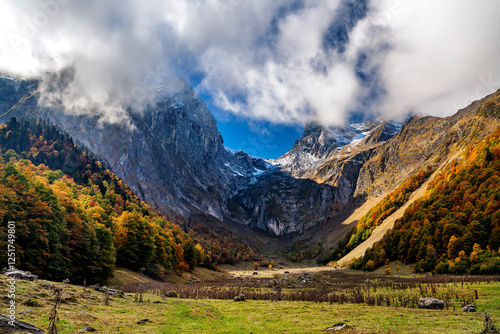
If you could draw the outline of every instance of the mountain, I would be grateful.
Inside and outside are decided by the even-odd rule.
[[[310,226],[324,222],[329,216],[334,215],[348,202],[336,188],[290,177],[262,159],[252,157],[243,152],[233,152],[225,148],[215,120],[204,103],[183,79],[158,87],[155,103],[146,107],[141,113],[127,108],[127,119],[120,123],[113,124],[100,120],[99,114],[93,115],[63,112],[62,106],[45,106],[36,80],[28,81],[0,78],[1,122],[11,117],[40,117],[55,124],[73,137],[76,142],[86,147],[109,164],[112,169],[146,202],[166,212],[187,217],[200,214],[208,215],[233,227],[237,224],[252,227],[274,235],[283,235],[296,232],[302,233]],[[50,85],[58,87],[65,84],[66,77],[62,74]],[[277,206],[281,215],[274,215]],[[280,188],[291,190],[281,193]]]
[[[217,128],[216,122],[205,104],[182,78],[156,88],[156,100],[141,111],[128,108],[121,123],[110,123],[102,119],[99,109],[92,115],[78,111],[69,114],[59,105],[46,106],[38,80],[20,80],[0,77],[0,121],[4,122],[13,115],[20,118],[33,117],[48,120],[73,137],[75,142],[84,146],[107,163],[116,174],[124,180],[141,199],[171,216],[180,215],[187,224],[185,228],[202,233],[225,230],[242,240],[251,241],[273,252],[279,249],[295,249],[303,253],[328,256],[329,250],[340,242],[364,215],[386,195],[422,171],[433,171],[443,167],[463,149],[482,140],[500,124],[494,108],[498,93],[475,102],[448,118],[417,116],[409,117],[402,125],[380,119],[339,127],[325,127],[311,123],[306,126],[302,137],[295,144],[292,150],[276,160],[265,160],[227,149]],[[61,74],[45,85],[63,89],[68,78]],[[412,184],[405,193],[405,199],[416,189]]]
[[[405,263],[415,263],[415,270],[423,272],[433,271],[437,273],[466,274],[498,274],[500,270],[500,188],[500,126],[489,136],[476,145],[468,148],[463,156],[452,161],[449,166],[434,178],[424,195],[410,206],[390,231],[361,257],[351,262],[351,267],[360,269],[371,270],[384,264],[386,260],[400,260]],[[494,104],[492,110],[500,116],[500,104]]]
[[[313,123],[306,124],[301,138],[295,142],[294,147],[289,151],[272,162],[284,171],[295,177],[304,178],[313,178],[318,168],[327,161],[337,156],[341,153],[360,145],[384,141],[392,137],[399,128],[397,124],[385,122],[381,119],[361,123],[357,123],[339,127],[325,127],[319,124]]]
[[[370,242],[377,242],[386,232],[376,232],[377,225],[388,219],[382,230],[390,228],[399,217],[391,215],[405,203],[433,171],[443,169],[465,149],[480,142],[484,138],[492,133],[500,124],[499,113],[496,109],[500,98],[500,91],[472,103],[452,116],[443,118],[418,115],[408,118],[402,125],[376,120],[360,126],[353,124],[333,131],[316,125],[306,128],[303,137],[295,144],[293,149],[274,162],[290,175],[312,179],[322,184],[328,184],[342,190],[338,193],[349,196],[351,205],[308,237],[299,238],[297,244],[306,245],[300,253],[307,253],[320,245],[320,257],[323,261],[336,260],[373,234],[379,238],[370,238]]]
[[[387,144],[376,149],[360,173],[360,183],[368,170],[371,184],[364,193],[376,193],[388,188],[394,183],[399,184],[398,188],[373,207],[358,221],[354,221],[354,227],[329,255],[328,260],[337,260],[343,256],[340,262],[351,262],[353,258],[364,254],[367,248],[365,256],[355,261],[352,266],[370,268],[380,266],[387,256],[390,260],[398,258],[407,263],[419,262],[416,268],[424,271],[437,270],[436,265],[441,262],[439,272],[446,272],[444,262],[454,260],[445,256],[442,249],[446,251],[451,236],[461,240],[469,226],[495,234],[493,218],[499,211],[492,206],[496,199],[491,197],[498,189],[498,185],[482,181],[474,175],[490,176],[495,174],[496,164],[489,165],[476,156],[484,155],[493,161],[495,156],[487,152],[494,152],[500,124],[500,90],[482,99],[474,102],[451,117],[443,118],[416,116],[406,122],[399,133],[392,138]],[[467,236],[467,246],[463,249],[468,256],[475,242],[484,248],[488,240],[483,236],[479,238],[477,234]],[[491,269],[485,270],[473,269],[470,263],[461,262],[460,269],[448,271],[457,273],[468,271],[487,273]],[[450,235],[450,225],[446,229],[446,238],[441,238],[447,219],[457,218],[460,222]],[[480,202],[472,201],[473,205],[485,200],[489,201],[487,210],[484,202],[474,211],[464,199],[471,195]],[[420,196],[414,197],[412,192],[419,188],[425,178],[432,170],[434,179],[427,180],[428,188],[419,189]],[[431,261],[421,261],[425,249],[431,246],[434,250]],[[489,267],[488,263],[494,254],[483,252],[484,266]],[[413,199],[405,206],[407,210],[397,210],[408,200],[411,194]],[[422,229],[418,228],[421,224],[426,213],[428,217]],[[413,248],[417,241],[420,242],[419,253]],[[398,183],[398,179],[402,179],[413,173],[405,182]],[[399,244],[399,249],[394,248],[394,244]],[[417,236],[422,230],[427,232]],[[441,252],[437,258],[435,251]],[[404,244],[411,241],[412,246]],[[448,195],[443,195],[446,189]],[[463,215],[464,210],[469,213]]]
[[[358,123],[338,127],[324,127],[314,123],[306,124],[302,137],[295,144],[292,150],[275,160],[270,162],[277,166],[286,173],[294,177],[311,179],[319,183],[330,185],[339,189],[340,202],[346,205],[352,198],[356,190],[359,173],[363,165],[370,157],[373,150],[383,144],[397,133],[401,125],[379,119]]]
[[[408,119],[397,134],[385,144],[375,149],[360,171],[356,194],[381,194],[394,188],[410,175],[429,166],[434,169],[444,163],[456,153],[468,146],[476,144],[494,131],[500,124],[498,116],[490,110],[497,103],[500,93],[498,91],[480,100],[472,102],[469,106],[460,110],[452,116],[443,118],[417,115]]]

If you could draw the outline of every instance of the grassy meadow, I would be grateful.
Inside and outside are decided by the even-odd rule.
[[[500,282],[497,276],[479,282],[485,278],[437,277],[386,277],[341,270],[325,273],[316,273],[307,277],[299,276],[276,275],[268,278],[252,277],[202,282],[191,284],[162,284],[153,282],[133,283],[122,286],[126,294],[125,298],[111,297],[109,306],[104,305],[104,294],[88,288],[60,283],[54,283],[64,288],[63,301],[58,310],[59,318],[58,327],[59,333],[76,333],[86,325],[90,325],[100,333],[313,333],[325,333],[327,329],[337,324],[348,324],[340,333],[480,333],[483,328],[484,311],[488,312],[496,325],[500,325]],[[18,280],[16,284],[17,296],[17,319],[47,330],[49,321],[48,314],[54,302],[53,292],[41,286],[44,281],[32,282]],[[412,302],[421,295],[447,298],[446,310],[419,310]],[[465,313],[460,310],[465,302],[476,304],[478,313]],[[227,298],[241,291],[247,295],[247,301],[237,302]],[[29,307],[21,304],[29,298],[35,298],[42,307]],[[164,292],[175,290],[181,298],[166,298]],[[0,287],[7,291],[6,277],[0,277]],[[9,301],[7,297],[3,297],[4,309]],[[364,301],[356,304],[355,299],[361,296]],[[282,291],[272,290],[279,285]],[[345,297],[335,300],[334,295]]]

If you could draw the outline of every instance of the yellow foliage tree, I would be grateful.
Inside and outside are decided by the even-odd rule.
[[[482,251],[479,244],[475,243],[473,246],[473,251],[471,252],[470,259],[471,262],[476,262],[478,260],[478,256]]]
[[[457,256],[461,250],[462,246],[462,242],[461,238],[457,238],[456,236],[452,235],[449,241],[448,246],[448,255],[450,259],[457,257]]]

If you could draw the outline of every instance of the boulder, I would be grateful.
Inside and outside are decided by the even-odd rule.
[[[110,289],[108,289],[108,293],[110,296],[124,298],[125,294],[122,290]]]
[[[172,291],[167,291],[169,292],[165,293],[165,297],[173,298],[177,298],[179,297],[177,293],[175,291],[171,290]]]
[[[241,293],[237,296],[236,296],[233,298],[235,302],[244,301],[245,301],[245,295],[242,293]]]
[[[348,326],[346,325],[348,324],[340,324],[342,325],[337,325],[326,329],[327,332],[334,331],[340,331]]]
[[[96,290],[99,291],[103,293],[105,293],[107,292],[110,296],[115,297],[124,297],[125,294],[124,293],[122,290],[111,289],[105,286],[101,287]]]
[[[23,302],[23,305],[31,307],[40,307],[42,306],[37,300],[33,298],[30,298]]]
[[[464,307],[463,306],[462,312],[476,312],[476,306],[472,304],[469,304]]]
[[[429,309],[436,309],[434,310],[440,309],[440,310],[444,309],[445,304],[444,301],[435,298],[429,297],[423,297],[419,299],[418,308]]]
[[[88,326],[86,326],[79,330],[81,331],[78,332],[96,332],[96,329],[92,327],[87,325]]]
[[[21,270],[13,269],[15,270],[8,270],[2,274],[11,278],[22,279],[32,281],[38,281],[38,276],[36,275],[34,275],[27,271],[26,272]]]
[[[279,286],[277,286],[273,288],[273,291],[281,292],[282,290],[283,289]]]
[[[49,283],[44,283],[46,282],[42,283],[41,282],[41,286],[45,289],[51,289],[55,286]]]

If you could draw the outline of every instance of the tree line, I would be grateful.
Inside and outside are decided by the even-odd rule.
[[[135,270],[142,270],[157,278],[173,270],[185,271],[209,261],[202,246],[196,242],[176,224],[170,222],[156,210],[141,201],[128,186],[101,162],[79,146],[74,144],[71,137],[44,121],[19,121],[13,117],[8,123],[0,125],[0,239],[0,247],[7,250],[7,221],[16,221],[16,252],[18,268],[28,270],[45,278],[57,280],[68,278],[78,281],[104,281],[112,275],[115,265]],[[0,263],[6,263],[7,252],[0,254]]]

